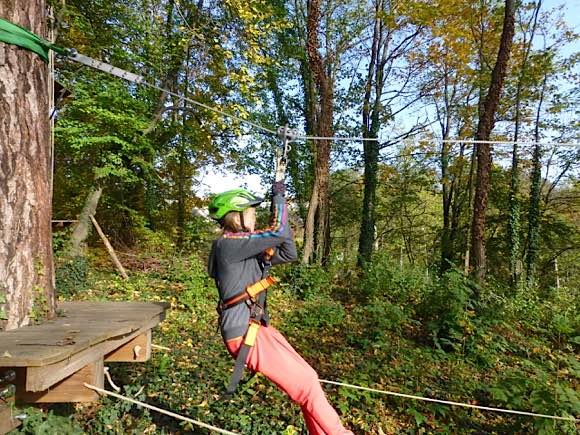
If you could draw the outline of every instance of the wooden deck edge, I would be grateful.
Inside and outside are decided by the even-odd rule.
[[[3,357],[0,353],[0,367],[37,367],[39,368],[58,363],[63,361],[62,355],[56,355],[40,359],[30,359],[23,363],[12,361],[10,357]],[[79,354],[97,345],[106,341],[115,340],[119,338],[124,338],[137,332],[142,330],[142,327],[132,327],[129,324],[122,332],[117,332],[104,340],[96,341],[91,341],[73,355]],[[152,315],[151,320],[145,324],[149,324],[157,320],[157,324],[164,320],[168,304],[154,303],[160,305],[160,311]],[[74,356],[69,356],[64,359],[69,360]],[[139,324],[142,325],[144,321],[140,321]]]
[[[143,326],[133,332],[123,336],[112,338],[85,349],[71,356],[64,360],[41,366],[26,367],[26,391],[35,392],[46,390],[58,382],[70,376],[87,365],[99,359],[121,347],[128,342],[151,329],[161,322],[165,318],[165,313],[161,312]]]

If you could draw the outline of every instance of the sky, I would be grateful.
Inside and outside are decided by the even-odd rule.
[[[225,171],[212,167],[207,167],[204,173],[200,174],[198,179],[202,181],[201,185],[195,188],[195,193],[200,196],[206,196],[232,189],[240,187],[244,187],[256,194],[263,195],[269,190],[268,187],[263,185],[258,175],[251,174],[234,173],[230,171]],[[548,10],[563,4],[565,5],[564,17],[569,24],[576,32],[580,32],[580,0],[544,0],[542,10]],[[580,51],[580,42],[577,42],[573,45],[563,52],[567,55],[571,53]]]

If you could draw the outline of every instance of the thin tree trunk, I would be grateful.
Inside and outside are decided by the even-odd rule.
[[[527,245],[526,268],[526,278],[528,285],[533,285],[536,278],[536,264],[539,251],[539,246],[540,242],[539,237],[540,220],[541,212],[540,208],[541,198],[541,157],[542,153],[540,145],[537,143],[540,139],[539,134],[541,109],[544,97],[547,78],[547,74],[543,80],[540,97],[536,114],[535,127],[535,133],[534,137],[536,144],[533,151],[531,180],[529,206],[528,213],[528,228]]]
[[[474,145],[470,161],[470,169],[468,185],[467,189],[468,199],[468,210],[471,210],[473,207],[474,187],[474,178],[476,169],[477,149],[477,144]],[[468,220],[466,235],[466,246],[464,258],[464,273],[467,275],[469,272],[470,259],[471,247],[471,225],[472,219]]]
[[[84,250],[83,243],[89,235],[89,232],[92,225],[90,217],[91,216],[95,215],[96,211],[103,189],[100,187],[91,191],[79,216],[70,239],[70,248],[68,254],[71,258],[80,256],[84,256]]]
[[[53,318],[55,314],[54,271],[52,252],[50,176],[51,178],[51,159],[48,96],[48,67],[35,53],[7,44],[0,44],[0,318],[0,328],[8,330],[29,324],[32,316],[37,321],[47,318]],[[0,16],[25,27],[46,38],[46,2],[42,0],[13,0],[0,2]]]
[[[491,147],[489,143],[480,143],[477,148],[477,165],[476,188],[472,228],[471,262],[473,275],[476,281],[481,284],[485,282],[486,269],[485,232],[486,214],[490,184],[491,166],[492,162],[491,153]],[[514,18],[515,12],[515,0],[506,0],[502,34],[497,59],[492,74],[489,88],[481,115],[479,119],[476,140],[488,141],[494,125],[494,118],[506,74],[515,28]]]
[[[375,5],[375,20],[371,50],[366,82],[362,116],[362,124],[363,138],[378,138],[380,102],[382,91],[382,87],[384,63],[380,62],[380,53],[382,42],[382,18],[383,4],[382,0],[378,0]],[[371,260],[374,245],[376,220],[375,216],[379,153],[380,149],[378,141],[363,141],[364,175],[364,186],[358,254],[358,266],[362,267]],[[375,102],[371,103],[373,82],[375,85]]]
[[[522,61],[522,67],[518,79],[516,91],[514,144],[512,154],[512,161],[510,187],[508,224],[508,233],[510,256],[510,279],[513,290],[517,288],[519,283],[520,267],[521,235],[521,208],[519,198],[520,182],[518,146],[521,112],[521,96],[524,84],[524,78],[527,70],[529,54],[531,50],[537,24],[537,21],[542,3],[540,0],[535,7],[529,41],[527,41],[524,33],[524,53]]]
[[[451,234],[451,208],[453,200],[453,190],[450,181],[448,170],[449,164],[450,144],[445,142],[449,136],[449,130],[451,118],[451,112],[450,103],[448,95],[449,79],[448,69],[444,72],[445,102],[446,117],[445,121],[441,121],[443,141],[441,145],[441,152],[440,156],[441,168],[442,196],[443,214],[443,228],[441,240],[441,256],[440,273],[442,274],[450,268],[453,257],[454,247],[454,241]]]

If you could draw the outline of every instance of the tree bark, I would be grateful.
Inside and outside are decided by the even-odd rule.
[[[547,80],[547,74],[543,81],[536,114],[534,138],[536,142],[533,153],[529,204],[528,211],[528,227],[527,244],[526,267],[526,280],[528,285],[534,285],[536,278],[536,264],[539,252],[540,239],[539,235],[541,211],[541,173],[542,165],[541,161],[542,151],[538,143],[540,139],[539,131],[541,110],[544,98]]]
[[[527,69],[529,56],[532,46],[536,30],[539,13],[542,4],[541,0],[536,4],[533,15],[529,41],[526,37],[527,35],[525,32],[523,43],[524,47],[524,51],[521,70],[517,81],[515,101],[515,117],[514,142],[512,154],[512,165],[511,170],[508,224],[508,232],[510,256],[510,281],[511,285],[514,290],[518,287],[520,274],[521,230],[521,211],[520,202],[518,197],[520,188],[519,154],[519,148],[518,144],[521,119],[522,92],[524,87],[524,80]]]
[[[365,88],[362,116],[362,122],[363,138],[377,138],[379,129],[380,102],[382,95],[384,62],[379,59],[381,47],[383,40],[383,23],[382,19],[383,7],[383,2],[380,0],[375,3],[375,19],[372,44]],[[375,230],[376,218],[375,218],[378,165],[380,150],[378,141],[363,141],[364,175],[364,186],[360,233],[359,235],[358,266],[362,267],[371,260],[375,238]],[[376,99],[372,103],[372,88],[374,82],[376,90],[374,97]]]
[[[315,259],[317,263],[322,264],[326,262],[330,248],[330,200],[329,189],[330,167],[330,151],[331,143],[328,139],[316,140],[315,177],[305,228],[303,262],[308,262]],[[311,0],[308,5],[307,32],[307,53],[310,67],[318,95],[317,119],[315,131],[317,136],[330,137],[333,133],[333,90],[331,74],[329,70],[329,65],[322,58],[318,50],[320,45],[318,34],[321,19],[320,0]]]
[[[95,214],[103,189],[100,187],[91,191],[79,216],[70,239],[70,245],[69,256],[72,258],[84,255],[83,243],[89,235],[89,231],[92,225],[90,217]]]
[[[485,216],[488,204],[492,158],[491,157],[491,148],[489,143],[480,143],[477,147],[477,163],[476,186],[471,238],[471,266],[474,279],[481,284],[485,283],[486,267],[485,234]],[[476,136],[476,140],[488,141],[494,125],[494,118],[506,74],[515,28],[515,0],[506,0],[502,32],[498,54],[492,74],[489,88],[479,120]]]
[[[0,328],[8,330],[27,325],[33,320],[38,321],[55,316],[54,273],[52,250],[50,176],[50,135],[48,97],[48,67],[35,53],[6,44],[0,44],[0,314],[4,313],[5,320],[0,320]],[[42,36],[46,36],[46,4],[44,0],[10,0],[0,2],[0,16],[25,27]]]

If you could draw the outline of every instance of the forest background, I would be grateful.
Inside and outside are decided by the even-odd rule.
[[[289,198],[301,262],[278,271],[284,283],[270,293],[275,323],[325,378],[440,398],[559,415],[580,414],[578,349],[580,345],[580,231],[578,34],[569,19],[574,11],[550,2],[515,2],[450,0],[405,2],[332,0],[311,1],[57,0],[51,2],[51,28],[59,44],[141,75],[165,91],[135,85],[63,60],[56,60],[56,79],[60,85],[54,119],[53,220],[71,220],[89,203],[130,273],[128,282],[116,277],[97,238],[89,238],[89,250],[71,255],[70,230],[54,231],[59,299],[167,300],[173,307],[154,340],[172,350],[156,352],[148,365],[112,368],[113,377],[125,390],[155,404],[240,433],[299,433],[304,429],[298,409],[262,377],[250,383],[230,403],[218,400],[232,364],[215,332],[215,289],[205,274],[205,260],[217,227],[204,217],[207,168],[258,175],[264,187],[271,183],[278,138],[247,124],[244,120],[275,130],[286,124],[307,136],[363,137],[368,140],[298,140],[292,143],[288,173]],[[328,394],[346,422],[357,433],[577,433],[574,423],[495,415],[329,388]],[[106,398],[98,405],[33,409],[20,432],[165,433],[192,431],[174,421]],[[508,19],[512,10],[513,36],[495,109],[488,111]],[[192,104],[188,98],[236,116],[235,120]],[[493,156],[487,181],[482,174],[486,150]],[[483,216],[483,234],[476,235],[477,215]],[[504,143],[473,145],[476,138]],[[488,189],[490,199],[483,201],[478,189]],[[480,136],[487,118],[489,133]]]

